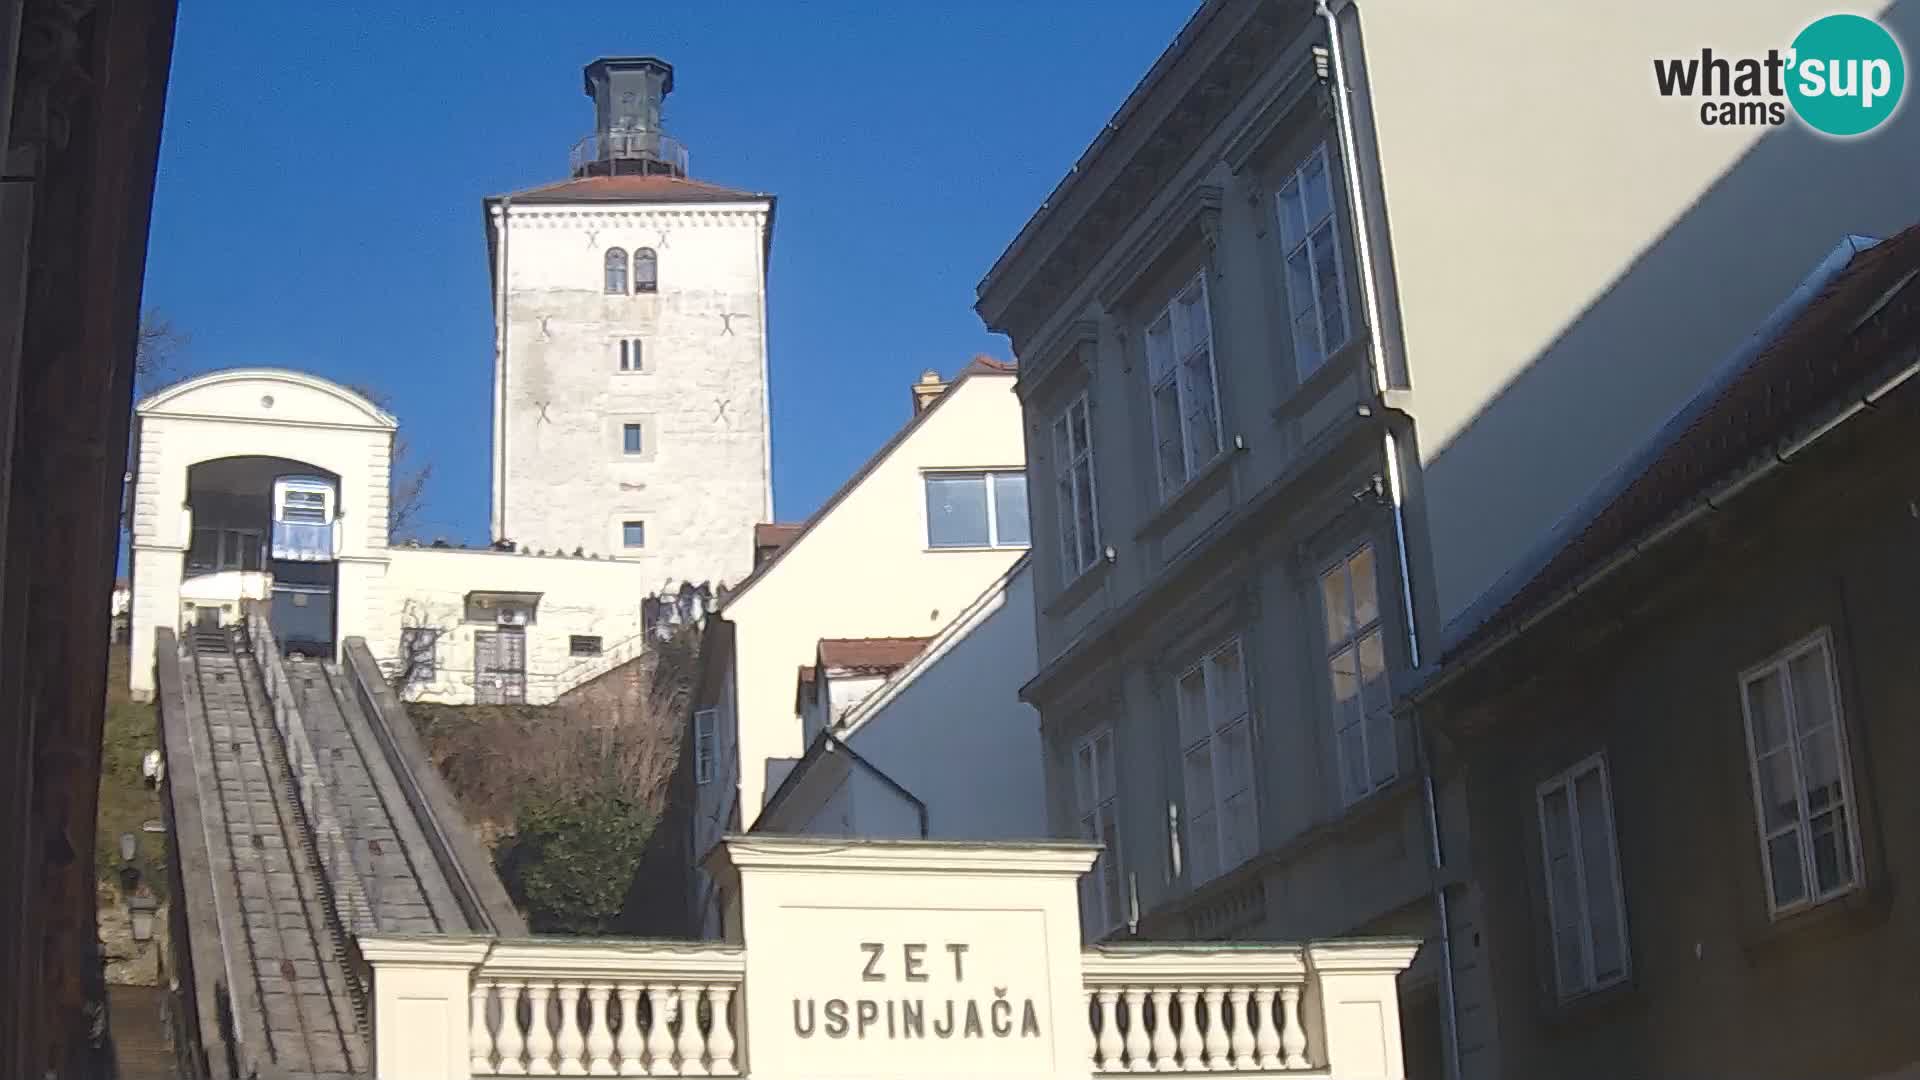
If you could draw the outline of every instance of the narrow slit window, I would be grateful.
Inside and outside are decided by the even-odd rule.
[[[604,290],[607,295],[623,295],[627,292],[628,276],[628,256],[624,249],[610,248],[604,258],[605,281]]]
[[[626,423],[622,429],[623,453],[630,455],[640,455],[643,451],[643,442],[642,425],[637,423]]]
[[[638,338],[623,338],[618,342],[619,370],[623,372],[638,372],[644,370],[644,353],[643,340]]]

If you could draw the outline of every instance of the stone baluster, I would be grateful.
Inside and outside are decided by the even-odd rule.
[[[707,1042],[711,1059],[711,1073],[716,1076],[734,1076],[740,1074],[734,1058],[736,1043],[733,1028],[733,1007],[735,987],[723,984],[710,988],[712,1025]]]
[[[1283,1067],[1289,1069],[1304,1069],[1310,1066],[1305,1054],[1307,1041],[1299,1013],[1299,1005],[1302,988],[1297,985],[1287,985],[1280,988],[1282,1012],[1281,1046]]]
[[[1155,1071],[1165,1072],[1176,1071],[1179,1066],[1176,1056],[1177,1047],[1171,1009],[1172,994],[1167,987],[1155,987],[1151,992],[1154,1020],[1151,1035],[1151,1046]]]
[[[529,982],[528,990],[531,1012],[528,1036],[528,1074],[545,1076],[556,1075],[553,1060],[554,1044],[550,1025],[549,1002],[554,982]]]
[[[559,982],[559,1027],[557,1045],[559,1056],[558,1074],[566,1076],[583,1076],[587,1073],[582,1060],[585,1044],[579,1023],[578,1012],[579,1000],[583,984],[577,981]]]
[[[1176,990],[1180,1008],[1180,1029],[1178,1038],[1180,1067],[1182,1071],[1199,1071],[1203,1069],[1201,1057],[1203,1046],[1199,1025],[1197,1002],[1200,990],[1191,986],[1181,986]]]
[[[1149,1071],[1152,1067],[1144,1006],[1145,992],[1142,987],[1130,986],[1124,989],[1124,997],[1128,1022],[1125,1038],[1125,1048],[1128,1070],[1134,1072]]]
[[[640,989],[638,985],[630,983],[621,983],[617,990],[620,1007],[621,1023],[617,1041],[617,1050],[619,1057],[619,1076],[638,1076],[647,1073],[643,1056],[645,1046],[641,1032],[639,1015]]]
[[[1233,987],[1228,991],[1229,1009],[1233,1023],[1229,1034],[1232,1066],[1242,1070],[1249,1070],[1254,1067],[1254,1035],[1247,1007],[1251,992],[1251,987]]]
[[[1255,1052],[1257,1056],[1257,1068],[1262,1071],[1277,1071],[1281,1066],[1279,1055],[1281,1044],[1274,1011],[1275,990],[1267,985],[1255,989],[1253,995]]]
[[[593,983],[587,989],[590,1007],[590,1020],[586,1040],[587,1074],[597,1076],[617,1075],[612,1060],[614,1042],[607,1015],[611,987],[604,983]]]
[[[1105,1072],[1116,1072],[1122,1070],[1121,1054],[1123,1045],[1115,1009],[1117,993],[1112,987],[1103,987],[1097,991],[1100,1025],[1098,1038],[1099,1070]]]
[[[676,1011],[679,1026],[676,1049],[679,1060],[679,1076],[703,1076],[708,1074],[704,1059],[704,1038],[699,1028],[698,1008],[703,988],[696,985],[677,987],[678,1005]]]
[[[492,1060],[494,1042],[487,1015],[489,998],[494,985],[490,981],[475,979],[470,990],[470,1025],[469,1036],[470,1056],[469,1073],[476,1075],[488,1075],[494,1071]]]
[[[673,1040],[669,1028],[671,1006],[670,997],[678,991],[675,987],[648,986],[645,991],[651,1017],[647,1040],[647,1074],[654,1076],[675,1075],[673,1060]]]
[[[496,1074],[513,1076],[526,1075],[527,1070],[524,1061],[525,1037],[519,1013],[524,984],[517,980],[498,984],[498,997],[501,1016],[497,1042],[499,1061]]]
[[[1206,1007],[1207,1025],[1205,1033],[1205,1050],[1208,1068],[1213,1071],[1224,1071],[1233,1067],[1228,1057],[1229,1043],[1224,1012],[1224,987],[1212,986],[1204,990]]]
[[[1086,989],[1085,994],[1088,1019],[1089,1023],[1087,1048],[1089,1071],[1096,1073],[1100,1071],[1101,1067],[1098,1033],[1094,1029],[1098,997],[1098,992],[1093,989]]]

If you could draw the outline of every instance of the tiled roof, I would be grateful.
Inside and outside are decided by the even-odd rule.
[[[963,374],[970,373],[1001,374],[1017,374],[1017,361],[1002,361],[986,355],[982,354],[975,356],[963,371]]]
[[[831,670],[865,673],[887,673],[900,669],[920,654],[930,639],[923,637],[904,638],[888,637],[884,638],[822,639],[819,643],[818,654],[821,666]]]
[[[637,201],[681,203],[700,202],[729,202],[766,199],[765,195],[670,175],[642,175],[589,176],[539,186],[499,196],[520,203],[616,202]]]
[[[804,523],[759,523],[754,526],[754,545],[756,552],[766,548],[782,548],[792,541],[805,528]]]
[[[1863,339],[1854,333],[1885,304],[1901,296],[1920,307],[1920,225],[1856,253],[1784,325],[1745,356],[1739,354],[1633,457],[1562,521],[1542,545],[1463,613],[1443,649],[1443,667],[1491,639],[1496,629],[1528,617],[1618,553],[1649,536],[1696,497],[1773,451],[1819,410],[1886,363],[1893,341]]]

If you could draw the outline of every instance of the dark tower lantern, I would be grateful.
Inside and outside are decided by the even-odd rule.
[[[684,177],[687,172],[687,155],[684,146],[664,133],[662,125],[663,100],[673,89],[672,65],[653,57],[600,58],[584,67],[585,93],[594,100],[596,117],[595,133],[574,146],[572,172],[575,177],[621,175],[666,175]]]

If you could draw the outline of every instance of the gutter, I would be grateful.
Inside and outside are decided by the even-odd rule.
[[[1359,170],[1360,157],[1338,17],[1326,0],[1317,0],[1316,13],[1326,25],[1338,129],[1368,335],[1371,396],[1379,402],[1389,389],[1378,282],[1368,220],[1366,194]],[[1443,882],[1444,862],[1431,755],[1423,724],[1413,719],[1416,755],[1428,838],[1429,885],[1438,927],[1448,1077],[1456,1080],[1461,1076],[1457,1006],[1448,900]],[[1414,606],[1404,508],[1405,497],[1399,450],[1391,423],[1383,425],[1382,450],[1386,473],[1386,492],[1391,509],[1410,671],[1422,667],[1419,633]]]
[[[1422,705],[1471,670],[1584,593],[1589,592],[1642,555],[1703,518],[1722,509],[1743,490],[1766,477],[1854,417],[1877,406],[1879,401],[1920,372],[1920,357],[1906,364],[1878,386],[1846,404],[1804,435],[1739,470],[1716,487],[1685,505],[1664,523],[1611,558],[1575,580],[1551,600],[1466,656],[1457,660],[1407,699],[1413,705]]]

